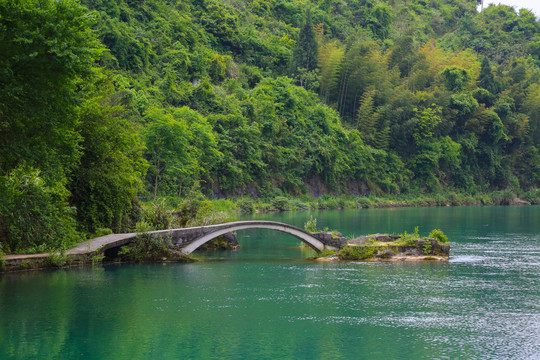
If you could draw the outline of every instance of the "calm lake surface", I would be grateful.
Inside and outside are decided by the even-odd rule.
[[[487,207],[384,209],[268,214],[256,217],[302,226],[311,215],[317,218],[319,227],[338,229],[346,236],[380,232],[395,233],[412,232],[417,225],[424,236],[433,228],[441,228],[451,239],[451,260],[447,263],[316,263],[304,260],[312,251],[300,248],[298,239],[270,230],[245,230],[237,233],[242,249],[237,252],[197,253],[207,260],[193,264],[112,265],[89,268],[0,275],[0,359],[364,359],[540,359],[540,207]]]

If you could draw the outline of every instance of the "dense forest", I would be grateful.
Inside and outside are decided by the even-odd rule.
[[[106,227],[116,232],[133,230],[141,215],[141,203],[166,198],[185,202],[193,198],[266,198],[325,194],[394,195],[446,192],[477,193],[505,190],[539,195],[540,169],[540,23],[531,11],[500,5],[477,10],[477,0],[145,0],[0,0],[0,253],[64,248]]]

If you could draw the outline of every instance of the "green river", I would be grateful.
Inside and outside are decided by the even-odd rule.
[[[449,237],[452,247],[450,262],[397,263],[385,262],[315,263],[305,259],[313,252],[300,247],[297,238],[270,230],[245,230],[237,233],[242,249],[236,252],[195,252],[203,261],[191,264],[127,264],[0,275],[0,359],[375,359],[540,359],[540,207],[458,207],[278,213],[250,217],[284,222],[302,227],[312,214],[320,226],[338,230],[348,236],[380,232],[393,233],[412,232],[417,225],[424,236],[434,228],[441,228]]]

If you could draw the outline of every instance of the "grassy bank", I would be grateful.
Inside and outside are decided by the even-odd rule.
[[[466,194],[453,192],[449,193],[419,194],[412,194],[392,196],[391,195],[379,196],[325,195],[320,197],[302,196],[298,197],[280,196],[269,198],[252,199],[251,197],[245,197],[230,199],[222,199],[210,201],[216,211],[229,214],[238,213],[260,213],[280,211],[326,210],[339,209],[382,208],[393,207],[424,207],[447,206],[477,206],[531,204],[540,204],[540,188],[531,191],[517,193],[511,190],[499,191],[488,193]]]

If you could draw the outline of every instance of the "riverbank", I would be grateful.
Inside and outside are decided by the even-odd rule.
[[[466,206],[529,205],[540,204],[540,189],[517,193],[511,190],[497,191],[486,193],[467,194],[454,192],[445,193],[390,195],[378,196],[374,195],[366,196],[342,195],[333,195],[329,194],[316,197],[305,195],[296,197],[281,195],[270,197],[263,197],[255,199],[251,197],[243,197],[227,199],[210,200],[215,210],[227,213],[263,213],[281,211],[335,210],[344,209],[379,208],[414,207]],[[170,199],[173,204],[175,199]]]

